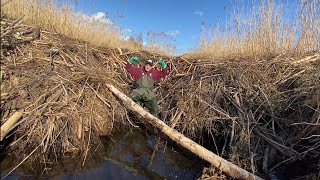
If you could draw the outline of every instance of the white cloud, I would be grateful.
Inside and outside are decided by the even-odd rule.
[[[98,12],[90,16],[89,15],[80,13],[79,16],[81,16],[84,20],[93,21],[97,21],[104,24],[109,26],[113,26],[114,24],[111,19],[108,18],[106,14],[107,13],[102,12]]]
[[[107,15],[103,12],[98,12],[92,15],[93,20],[94,19],[108,25],[113,25],[113,23],[111,19],[107,18]]]
[[[106,18],[106,14],[103,12],[98,12],[94,14],[93,14],[92,18],[93,16],[93,18],[98,20],[101,19],[105,19]]]
[[[199,10],[196,10],[192,13],[195,15],[197,15],[201,17],[204,15],[204,12]]]
[[[174,31],[169,31],[165,32],[166,35],[171,36],[175,36],[181,33],[180,32],[179,30],[172,30]]]

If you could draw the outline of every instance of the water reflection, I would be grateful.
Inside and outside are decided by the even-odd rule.
[[[139,130],[133,130],[130,132],[128,132],[121,136],[120,135],[116,135],[113,143],[110,143],[111,139],[108,144],[107,142],[106,149],[107,155],[109,155],[105,158],[119,164],[130,171],[135,175],[145,177],[148,179],[163,179],[167,178],[172,179],[194,179],[197,174],[201,168],[201,164],[196,161],[193,162],[184,155],[180,154],[174,150],[172,146],[167,146],[165,141],[160,141],[159,148],[156,154],[154,159],[151,164],[149,164],[152,153],[157,142],[157,136],[149,136]]]
[[[181,154],[174,150],[173,146],[167,145],[165,140],[160,140],[159,147],[152,162],[150,164],[150,159],[157,141],[157,137],[153,135],[148,135],[144,132],[138,129],[127,129],[116,133],[111,137],[102,137],[103,142],[88,159],[88,160],[84,168],[79,168],[83,162],[75,161],[76,158],[66,158],[57,165],[51,168],[46,175],[40,175],[36,173],[29,172],[30,174],[23,171],[23,166],[6,179],[14,179],[26,177],[25,175],[32,175],[32,179],[37,178],[64,179],[195,179],[203,166],[202,162],[198,159],[190,158],[190,154]],[[5,173],[1,170],[2,177]],[[27,176],[29,180],[31,176]],[[4,161],[0,163],[3,165]]]

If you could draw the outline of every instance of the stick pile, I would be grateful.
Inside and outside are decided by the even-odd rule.
[[[312,52],[309,57],[279,56],[264,60],[234,60],[219,62],[197,59],[187,59],[180,57],[165,60],[169,61],[170,74],[156,89],[162,114],[161,118],[170,126],[201,144],[209,143],[214,148],[210,149],[222,157],[253,173],[268,174],[283,162],[306,158],[319,158],[320,150],[320,69],[319,52]],[[57,160],[67,152],[79,153],[85,163],[92,144],[99,143],[99,136],[108,134],[121,125],[130,125],[126,109],[107,88],[105,84],[112,84],[124,93],[129,94],[128,84],[131,80],[124,68],[125,61],[134,55],[138,55],[140,59],[160,57],[146,52],[132,52],[128,50],[103,48],[42,30],[21,25],[21,20],[9,21],[1,18],[1,127],[17,112],[23,112],[22,117],[5,131],[11,132],[1,136],[4,142],[8,142],[7,151],[24,161],[27,159],[37,163]],[[207,169],[206,172],[214,172]]]
[[[164,118],[180,132],[200,142],[206,142],[211,141],[213,145],[212,151],[217,152],[220,156],[225,157],[243,168],[255,172],[266,173],[266,175],[284,161],[292,161],[307,158],[320,158],[320,58],[319,53],[313,53],[305,58],[280,56],[265,60],[234,60],[219,62],[213,62],[209,60],[190,59],[186,60],[182,56],[172,60],[170,76],[160,88],[160,100]]]
[[[112,83],[126,93],[129,79],[123,67],[124,61],[132,53],[124,51],[122,56],[117,55],[120,50],[95,47],[91,45],[56,34],[38,30],[25,26],[20,25],[21,19],[13,22],[1,18],[1,44],[2,48],[1,65],[1,140],[11,143],[7,147],[10,153],[18,157],[24,158],[30,155],[29,159],[38,162],[44,162],[48,160],[58,160],[64,153],[71,152],[80,153],[86,160],[87,153],[93,143],[99,143],[99,136],[110,134],[116,126],[128,124],[126,110],[105,86],[105,82]],[[16,112],[23,112],[22,117],[19,121],[12,123],[6,122]],[[37,38],[32,39],[26,35],[27,30],[31,36],[38,34]],[[6,123],[11,125],[2,126]]]

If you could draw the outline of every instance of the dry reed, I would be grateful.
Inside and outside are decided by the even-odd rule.
[[[161,103],[163,118],[169,124],[174,124],[177,130],[201,143],[211,141],[212,145],[211,150],[228,159],[238,165],[254,173],[259,173],[258,169],[264,165],[266,176],[284,161],[293,161],[306,158],[318,158],[320,154],[319,134],[320,102],[320,74],[318,70],[320,66],[320,53],[300,60],[294,57],[279,56],[273,59],[244,61],[244,60],[217,61],[193,59],[186,59],[179,57],[172,59],[171,64],[172,71],[170,76],[160,88],[159,98]],[[263,158],[266,153],[268,158]],[[275,151],[279,154],[271,153]],[[274,150],[265,150],[270,148]]]
[[[298,48],[293,40],[282,38],[284,51],[277,45],[278,39],[269,38],[274,31],[251,32],[244,36],[231,36],[227,49],[216,49],[216,55],[208,54],[191,58],[176,57],[169,60],[170,74],[157,89],[163,119],[169,124],[174,125],[176,129],[199,142],[213,141],[216,145],[211,150],[216,151],[219,155],[252,172],[267,175],[283,162],[306,158],[319,158],[319,147],[320,93],[319,52],[310,52],[319,49],[319,45],[309,41],[315,34],[306,32],[299,41],[302,46]],[[32,41],[10,44],[10,39],[15,39],[14,33],[26,30],[29,26],[22,26],[2,37],[1,43],[8,42],[10,45],[2,44],[6,57],[1,60],[1,92],[6,92],[5,98],[1,97],[1,109],[2,123],[17,109],[25,109],[25,113],[13,136],[13,143],[8,147],[12,154],[21,155],[22,160],[36,150],[29,159],[51,160],[57,160],[66,152],[82,152],[82,160],[85,161],[91,145],[99,140],[98,136],[111,133],[116,124],[127,124],[126,110],[103,85],[107,82],[113,84],[123,91],[128,92],[127,86],[130,80],[123,67],[126,60],[134,54],[143,58],[158,57],[145,52],[103,48],[53,33],[41,31],[41,39]],[[211,61],[211,60],[231,58],[233,61]],[[309,56],[303,59],[299,56],[309,52]],[[272,3],[268,9],[262,12],[271,12]],[[9,25],[13,23],[8,21],[1,24]],[[268,24],[260,20],[260,26]],[[53,49],[59,49],[58,53],[54,53]],[[268,21],[277,24],[279,21]],[[230,53],[226,53],[229,47]]]
[[[32,37],[34,29],[24,25],[16,26],[19,21],[13,22],[2,19],[1,23],[4,30],[9,29],[7,35],[1,38],[1,124],[5,122],[16,110],[24,110],[23,118],[13,127],[15,133],[5,138],[3,142],[11,142],[8,148],[11,155],[22,158],[30,156],[29,161],[37,163],[42,162],[56,161],[66,153],[80,153],[84,163],[92,145],[99,142],[99,136],[111,134],[114,128],[118,127],[122,124],[127,125],[127,114],[125,109],[105,87],[105,83],[115,84],[120,89],[127,92],[127,84],[129,80],[125,74],[124,61],[132,53],[122,49],[123,55],[119,57],[119,49],[104,49],[90,44],[52,33],[41,31],[40,39],[29,39],[28,35],[15,36],[24,32],[31,32]],[[31,41],[20,41],[24,39]]]
[[[202,35],[199,46],[194,49],[187,57],[196,57],[214,60],[248,58],[255,59],[274,57],[281,54],[293,54],[301,56],[305,55],[311,52],[319,51],[320,47],[320,21],[319,17],[320,11],[319,0],[305,1],[294,1],[299,5],[297,9],[292,9],[288,10],[289,5],[279,4],[272,0],[260,1],[260,4],[252,2],[245,6],[241,6],[238,1],[229,9],[232,9],[231,15],[224,26],[218,22],[215,26],[207,24],[203,21]]]
[[[1,7],[1,13],[10,18],[15,19],[23,17],[24,22],[30,25],[38,26],[45,30],[68,36],[68,37],[78,39],[100,46],[105,46],[107,47],[131,49],[133,51],[146,49],[151,52],[164,55],[173,54],[175,47],[170,38],[163,33],[149,32],[146,36],[147,45],[143,45],[143,42],[137,37],[136,39],[132,38],[128,41],[121,33],[121,29],[114,24],[111,19],[107,19],[101,20],[93,18],[83,13],[74,11],[72,1],[64,1],[46,0],[42,1],[36,0],[6,0]]]

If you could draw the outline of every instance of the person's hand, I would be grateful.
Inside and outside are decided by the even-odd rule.
[[[138,61],[138,58],[139,57],[135,56],[131,58],[127,61],[131,64],[136,61]]]
[[[160,64],[163,69],[167,67],[167,64],[161,59],[156,63]]]

